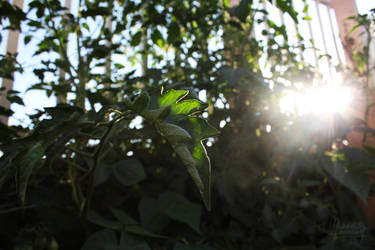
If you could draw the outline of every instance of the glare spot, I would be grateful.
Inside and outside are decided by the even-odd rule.
[[[137,128],[135,129],[140,129],[144,126],[142,126],[143,118],[141,116],[137,116],[130,122],[129,127],[130,129]]]
[[[136,139],[132,139],[131,138],[130,143],[134,144],[137,143],[141,143],[142,141],[142,139],[138,138],[134,138]]]
[[[221,122],[220,120],[220,124],[219,127],[222,128],[226,125],[226,123],[223,119]]]
[[[207,94],[206,90],[200,90],[198,96],[199,94],[199,99],[204,102],[208,101],[207,100]]]
[[[134,152],[132,151],[128,151],[126,155],[129,156],[129,157],[134,155]]]
[[[95,111],[98,112],[103,106],[99,103],[95,103],[94,106]]]
[[[266,127],[266,132],[269,133],[271,132],[271,128],[272,128],[270,124],[267,124]]]
[[[215,141],[212,137],[211,137],[207,139],[206,146],[209,147],[213,146],[213,145]]]
[[[115,118],[116,114],[116,112],[111,112],[109,115],[109,120],[111,121]]]
[[[99,144],[100,143],[100,139],[89,139],[88,141],[88,145],[93,146],[95,146]]]
[[[216,103],[215,104],[216,107],[220,109],[223,109],[225,107],[223,101],[222,103],[221,99],[217,99]]]
[[[280,103],[281,112],[287,115],[298,114],[296,115],[313,114],[326,114],[341,113],[345,111],[350,104],[352,100],[352,96],[350,90],[347,88],[332,85],[326,86],[310,88],[304,92],[298,92],[291,91],[287,92],[283,98],[281,98]]]
[[[302,89],[303,87],[303,83],[302,82],[298,82],[293,85],[298,89]]]

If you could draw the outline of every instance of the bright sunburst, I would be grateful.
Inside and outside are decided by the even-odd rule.
[[[280,101],[281,112],[288,115],[293,114],[302,115],[311,113],[312,114],[326,114],[341,113],[345,111],[349,106],[352,100],[352,97],[350,89],[345,87],[333,85],[324,85],[326,86],[314,87],[310,88],[300,92],[292,91],[286,92],[284,97]]]

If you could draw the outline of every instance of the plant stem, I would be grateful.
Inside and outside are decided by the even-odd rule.
[[[0,210],[0,215],[1,215],[14,212],[20,211],[22,210],[36,208],[37,206],[35,205],[31,205],[27,206],[17,207],[1,211]]]
[[[94,160],[94,164],[93,168],[89,171],[90,176],[88,188],[87,193],[87,197],[85,207],[85,212],[87,216],[87,214],[91,205],[92,200],[94,191],[95,177],[96,172],[99,166],[100,158],[101,160],[100,154],[103,148],[110,136],[115,124],[126,116],[128,114],[124,114],[111,121],[110,120],[109,126],[107,130],[103,136],[99,145],[93,156]]]

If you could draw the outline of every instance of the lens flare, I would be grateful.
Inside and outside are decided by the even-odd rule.
[[[292,91],[286,92],[284,97],[280,99],[280,104],[281,112],[288,115],[297,114],[297,115],[312,114],[324,114],[343,113],[349,106],[352,100],[352,96],[349,88],[339,86],[331,85],[325,85],[327,86],[316,87],[308,89],[303,92],[298,92]]]

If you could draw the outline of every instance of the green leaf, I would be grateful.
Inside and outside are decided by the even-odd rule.
[[[186,95],[188,95],[189,90],[173,90],[173,89],[163,94],[158,100],[160,107],[176,104],[179,100],[183,99]]]
[[[0,106],[0,115],[6,116],[10,116],[14,113],[13,111],[2,106]]]
[[[198,246],[186,245],[179,242],[174,246],[173,250],[215,250],[215,249],[210,247],[204,246]]]
[[[82,27],[85,28],[89,33],[90,31],[90,29],[88,24],[84,22],[83,24],[82,22]]]
[[[115,63],[114,66],[119,69],[123,69],[125,66],[124,65],[119,63]]]
[[[187,131],[180,127],[170,123],[164,122],[159,125],[159,128],[162,135],[166,137],[172,144],[177,142],[191,140],[192,138],[190,134]]]
[[[113,170],[111,166],[111,165],[104,164],[102,161],[95,170],[94,176],[95,174],[94,182],[95,183],[93,183],[95,187],[100,185],[108,180]],[[88,157],[84,157],[85,162],[88,164],[92,164],[92,159]]]
[[[207,191],[203,182],[197,169],[195,160],[192,155],[188,148],[185,144],[181,143],[177,143],[179,144],[172,144],[173,149],[174,149],[178,156],[179,156],[186,167],[188,172],[197,186],[200,192],[203,196]]]
[[[143,35],[141,31],[138,31],[132,38],[130,42],[131,47],[132,46],[136,46],[140,44],[142,38],[142,34]]]
[[[114,208],[112,208],[110,209],[114,216],[124,225],[136,225],[139,223],[136,220],[131,217],[125,212],[121,210]]]
[[[207,107],[208,106],[198,100],[192,99],[190,100],[186,100],[179,102],[174,105],[172,105],[172,113],[178,115],[187,115],[192,113],[195,111],[201,110]]]
[[[148,106],[150,101],[150,97],[149,96],[146,92],[142,92],[141,94],[136,97],[132,105],[132,108],[135,112],[140,113],[144,111]]]
[[[360,27],[363,27],[362,24],[359,23],[355,25],[350,29],[349,34],[353,33],[354,31]]]
[[[92,6],[88,6],[87,9],[82,11],[81,13],[82,17],[88,17],[101,16],[105,16],[111,14],[110,9],[107,7]]]
[[[22,99],[18,96],[12,95],[14,96],[7,96],[8,101],[11,103],[16,103],[20,105],[24,105],[24,103]]]
[[[370,154],[374,157],[375,155],[375,148],[374,148],[370,146],[364,146],[364,149]]]
[[[96,232],[90,236],[84,244],[81,250],[151,250],[148,244],[142,239],[128,234],[123,232],[121,236],[119,241],[116,234],[113,230],[105,229]]]
[[[238,7],[237,8],[237,12],[236,16],[243,22],[246,22],[246,20],[250,13],[250,11],[252,0],[241,0]]]
[[[19,171],[18,190],[20,199],[23,204],[25,201],[26,191],[29,179],[33,171],[39,164],[44,154],[44,148],[42,144],[38,142],[33,146],[29,149],[28,153],[22,157],[19,163]]]
[[[152,41],[160,47],[162,47],[164,42],[163,38],[159,30],[157,29],[156,29],[152,32],[151,37]]]
[[[171,105],[171,109],[173,114],[178,115],[187,115],[192,113],[195,111],[201,110],[207,107],[207,105],[195,99],[183,100],[182,99],[188,95],[189,91],[187,90],[171,90],[159,97],[159,104],[161,107],[169,105]]]
[[[82,250],[112,250],[119,249],[118,247],[119,245],[117,237],[114,231],[108,229],[104,229],[99,231],[98,231],[91,235],[84,244],[81,249]]]
[[[193,112],[202,110],[205,106],[204,104],[197,100],[183,100],[183,98],[187,96],[188,92],[187,90],[171,90],[162,95],[158,100],[158,102],[161,107],[170,105],[172,112],[168,117],[168,121],[174,121],[178,124],[169,126],[174,128],[178,125],[178,129],[173,129],[171,128],[169,133],[165,133],[168,129],[160,129],[161,134],[165,136],[171,144],[174,150],[181,159],[198,188],[201,194],[207,209],[210,210],[210,202],[211,168],[210,163],[204,147],[201,141],[207,138],[218,134],[218,131],[207,123],[204,119],[192,116]]]
[[[124,227],[123,226],[120,222],[114,220],[110,220],[106,218],[103,217],[94,211],[90,210],[87,214],[87,220],[96,225],[110,229],[119,230],[120,230]]]
[[[31,35],[26,35],[24,38],[24,44],[26,45],[31,41],[32,37]]]
[[[198,117],[190,117],[183,121],[184,123],[185,121],[185,126],[192,129],[191,130],[193,131],[194,135],[193,137],[200,141],[207,138],[215,136],[219,134],[219,131],[208,123],[206,120]],[[190,131],[189,129],[187,130]]]
[[[362,171],[355,171],[346,167],[343,161],[337,161],[332,164],[325,164],[324,169],[335,179],[350,190],[355,194],[365,203],[367,203],[367,199],[370,187],[370,182],[368,176]]]
[[[156,43],[161,49],[164,45],[164,40],[162,39],[158,39]]]
[[[157,120],[161,122],[165,120],[171,112],[171,106],[169,105],[167,106],[165,106],[158,109],[152,110],[145,110],[143,113],[143,114],[145,117],[147,119],[153,122]]]
[[[122,185],[126,186],[130,186],[136,184],[141,181],[145,179],[146,179],[146,175],[144,169],[142,165],[138,160],[133,159],[129,159],[127,160],[120,160],[122,161],[116,163],[113,169],[113,173],[115,177]]]
[[[230,4],[228,0],[224,0],[223,2],[224,6],[228,8],[229,6],[230,8]]]
[[[303,13],[307,14],[308,13],[309,5],[307,4],[306,3],[303,9]]]
[[[165,215],[174,220],[187,224],[197,232],[200,233],[200,226],[201,206],[197,204],[193,203],[189,201],[184,197],[177,193],[171,192],[165,192],[159,196],[158,203],[159,210],[163,212]]]
[[[298,23],[298,14],[294,8],[293,1],[291,0],[276,0],[276,6],[283,12],[285,12],[289,14],[292,19],[293,19],[295,23]]]
[[[119,221],[121,223],[124,225],[124,229],[126,232],[141,236],[143,237],[158,238],[164,239],[166,237],[150,232],[141,226],[139,224],[136,220],[129,216],[125,211],[113,208],[110,209],[113,214]]]
[[[280,249],[285,250],[317,250],[317,248],[316,247],[312,245],[308,245],[302,246],[298,245],[300,246],[284,246]],[[324,247],[323,249],[325,249]]]
[[[363,147],[366,151],[359,149],[355,148],[347,147],[339,151],[339,152],[344,154],[344,158],[347,164],[346,166],[351,170],[356,171],[364,171],[371,170],[375,169],[375,148],[374,148],[370,146],[363,146]]]
[[[120,248],[117,249],[121,250],[151,250],[151,249],[147,243],[142,239],[137,237],[135,237],[126,233],[122,233],[121,235],[120,242]]]
[[[178,41],[181,37],[181,33],[179,25],[174,21],[172,21],[168,28],[168,37],[167,39],[168,43],[174,43]]]
[[[144,197],[140,202],[138,208],[141,223],[143,227],[151,231],[155,232],[159,232],[167,225],[168,219],[162,213],[158,208],[158,201],[155,199],[148,197]]]
[[[210,189],[211,183],[211,168],[209,158],[204,147],[202,143],[203,140],[213,136],[215,136],[219,133],[213,126],[209,125],[207,121],[201,118],[197,117],[188,117],[179,123],[179,125],[187,130],[193,138],[194,143],[189,149],[195,162],[195,167],[199,175],[204,188],[202,194],[203,199],[207,208],[210,209],[210,199],[211,193]],[[200,184],[198,179],[194,179],[197,185],[201,185]],[[194,178],[192,174],[195,174],[195,170],[191,172],[189,172],[192,176]]]

